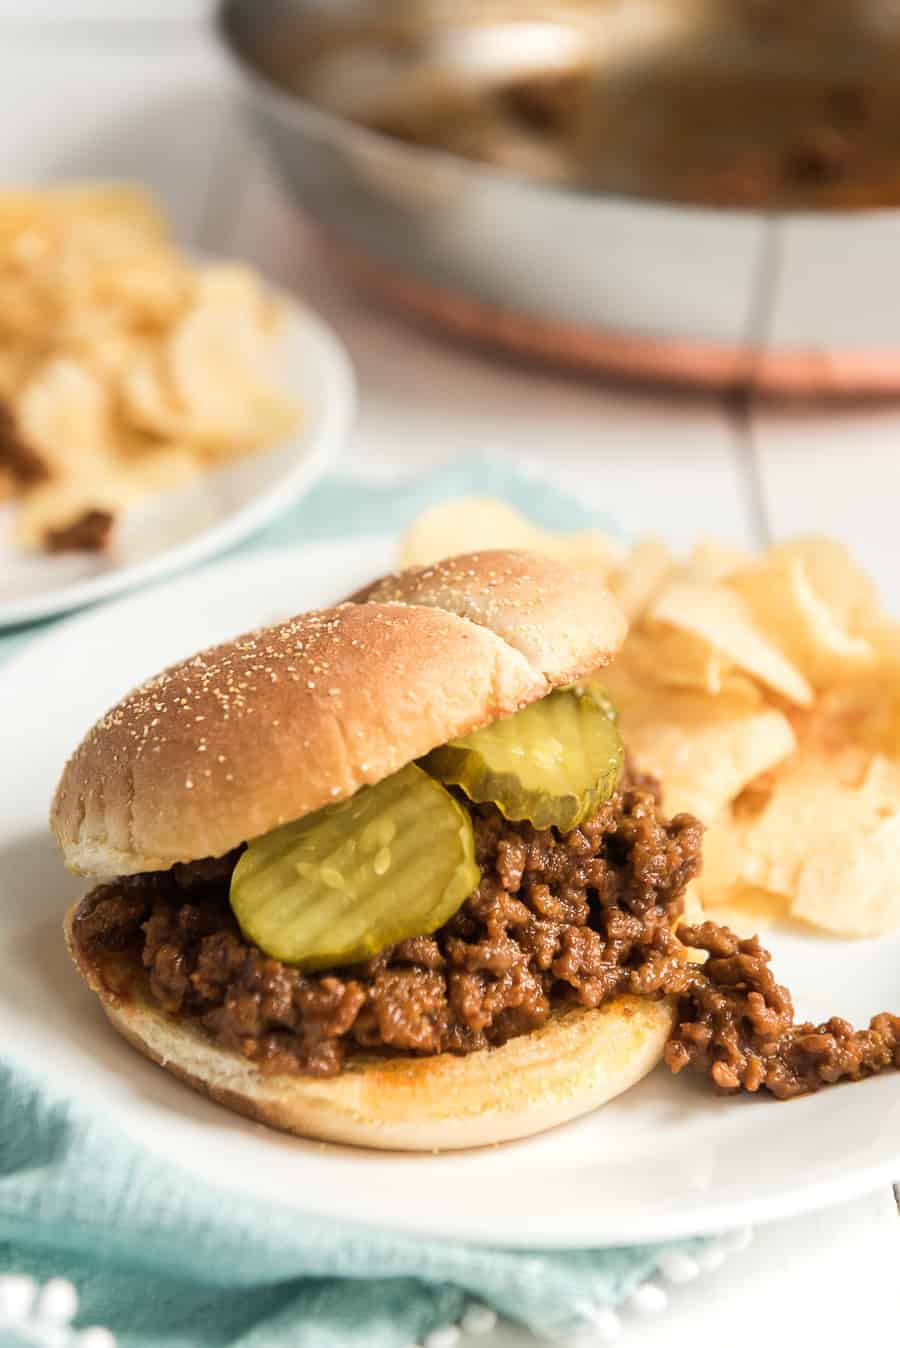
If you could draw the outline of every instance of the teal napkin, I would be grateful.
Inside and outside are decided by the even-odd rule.
[[[221,1192],[140,1151],[105,1120],[16,1061],[9,1046],[0,1047],[0,1273],[71,1279],[81,1298],[77,1324],[107,1326],[125,1348],[406,1348],[437,1327],[457,1322],[471,1297],[543,1334],[560,1340],[602,1322],[603,1310],[621,1304],[673,1252],[670,1245],[575,1251],[515,1251],[412,1237],[310,1215]],[[599,521],[589,507],[503,459],[468,458],[405,484],[373,484],[334,475],[321,482],[298,505],[241,550],[398,529],[433,501],[473,493],[501,496],[547,527],[580,528]],[[30,634],[22,631],[0,639],[0,658]],[[0,1345],[20,1343],[11,1330],[3,1331],[0,1295]],[[677,1248],[689,1255],[696,1242],[682,1242]]]
[[[123,1348],[405,1348],[435,1327],[459,1320],[468,1296],[488,1304],[541,1334],[565,1338],[589,1323],[599,1309],[615,1306],[657,1267],[661,1250],[654,1246],[571,1252],[513,1251],[406,1236],[315,1216],[299,1216],[294,1209],[225,1194],[134,1146],[107,1123],[21,1068],[6,1062],[0,1070],[0,1272],[28,1273],[40,1281],[63,1276],[80,1291],[82,1323],[109,1326]]]

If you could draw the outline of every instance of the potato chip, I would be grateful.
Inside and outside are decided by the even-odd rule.
[[[743,877],[747,861],[747,837],[750,821],[745,810],[726,805],[720,815],[709,824],[704,834],[702,871],[696,883],[703,907],[710,919],[721,923],[744,935],[750,935],[787,918],[790,913],[790,896],[749,883]],[[757,779],[741,796],[744,801],[756,793]],[[770,795],[766,792],[763,799],[770,800]]]
[[[796,741],[788,719],[776,708],[760,707],[733,693],[712,698],[691,691],[648,686],[639,682],[617,662],[603,672],[603,679],[620,711],[623,737],[639,769],[658,777],[663,786],[665,808],[671,814],[687,811],[705,821],[714,820],[747,783],[791,753]]]
[[[399,567],[430,565],[453,555],[492,547],[533,549],[541,531],[511,506],[493,498],[467,497],[441,503],[422,512],[405,532],[400,541],[397,560]]]
[[[870,718],[885,724],[891,742],[886,751],[893,754],[900,754],[900,720],[896,711],[900,700],[900,623],[879,612],[872,612],[860,622],[862,633],[874,651],[874,661],[871,669],[847,682],[841,690],[827,690],[826,697],[843,697],[849,702],[868,704],[869,711],[878,715]]]
[[[852,635],[860,632],[862,622],[878,609],[877,589],[871,579],[853,558],[846,546],[836,540],[823,536],[806,536],[775,545],[769,550],[768,557],[774,562],[797,561],[801,562],[811,585],[818,596],[830,609],[840,627]]]
[[[404,534],[399,547],[398,566],[429,565],[455,554],[495,548],[517,548],[534,551],[599,569],[606,575],[621,561],[622,549],[616,541],[598,531],[584,531],[571,534],[552,534],[540,528],[514,507],[495,498],[465,497],[441,503],[422,513]]]
[[[743,599],[757,624],[816,688],[823,688],[873,665],[875,657],[874,647],[863,637],[851,634],[840,622],[836,612],[818,594],[807,575],[806,564],[799,557],[782,554],[778,557],[770,557],[731,576],[728,583]]]
[[[804,741],[817,745],[824,753],[837,755],[843,750],[846,756],[852,749],[864,759],[880,753],[900,760],[900,684],[891,677],[886,677],[885,667],[881,666],[853,679],[821,692],[814,708],[793,717]]]
[[[216,305],[194,308],[177,323],[166,348],[166,367],[178,410],[168,431],[182,440],[201,442],[219,456],[242,451],[247,444],[260,443],[289,430],[297,419],[294,405],[266,376],[266,339],[263,330],[253,322],[223,321]]]
[[[894,931],[900,923],[900,893],[897,882],[897,868],[900,861],[900,818],[895,814],[883,820],[872,830],[866,829],[867,819],[859,818],[859,836],[848,835],[834,852],[820,851],[811,853],[801,866],[791,912],[795,918],[838,935],[851,938],[878,937]]]
[[[35,355],[30,350],[12,349],[0,349],[0,398],[7,406],[15,394],[20,390],[35,366]],[[0,332],[2,332],[2,319],[0,319]]]
[[[620,656],[644,678],[666,686],[687,688],[715,695],[723,691],[734,668],[730,661],[693,634],[659,624],[645,623],[629,636],[624,654]]]
[[[265,443],[269,436],[268,426],[275,419],[279,432],[290,430],[298,418],[294,403],[278,390],[265,365],[266,337],[261,327],[231,318],[224,320],[214,307],[193,307],[178,321],[164,344],[152,344],[134,358],[121,379],[121,391],[129,414],[144,431],[195,445],[197,452],[215,458],[243,451],[248,443]]]
[[[111,437],[111,404],[107,386],[85,365],[69,357],[57,357],[44,364],[28,382],[16,404],[17,429],[27,444],[34,446],[54,474],[66,475],[102,473],[110,464],[112,452]]]
[[[638,620],[661,590],[666,580],[672,573],[674,564],[671,552],[665,543],[656,538],[648,537],[635,545],[621,569],[611,577],[611,588],[628,621],[633,624]]]
[[[705,909],[716,905],[722,896],[740,884],[743,865],[744,838],[745,826],[735,818],[730,803],[726,803],[718,815],[707,817],[703,843],[703,864],[697,883],[699,895]]]
[[[679,581],[665,587],[652,603],[648,612],[653,619],[698,636],[731,660],[734,664],[791,702],[807,706],[813,701],[813,690],[806,679],[758,629],[742,599],[725,584]]]
[[[283,306],[247,267],[229,264],[198,265],[175,249],[158,205],[138,188],[92,185],[0,193],[0,392],[19,441],[46,461],[55,481],[36,484],[12,465],[12,482],[20,512],[17,538],[40,547],[46,527],[63,528],[67,522],[60,512],[119,508],[147,493],[170,488],[202,467],[269,444],[295,429],[300,411],[270,368],[272,340]]]
[[[623,559],[609,548],[601,564],[632,625],[615,663],[599,675],[620,708],[624,737],[637,767],[661,780],[667,813],[687,811],[707,822],[702,873],[690,890],[711,917],[746,935],[794,917],[840,935],[877,935],[900,925],[900,625],[879,612],[873,585],[841,544],[813,536],[780,544],[756,561],[739,549],[702,539],[680,563],[659,539],[644,539]],[[511,509],[493,501],[453,502],[424,515],[406,535],[403,563],[424,562],[472,547],[511,546],[553,551],[554,540]],[[555,539],[557,548],[579,548],[579,538]]]
[[[202,470],[202,466],[191,449],[175,444],[167,444],[135,459],[124,471],[127,480],[139,495],[154,494],[175,489],[186,484]]]
[[[66,333],[73,340],[78,338],[73,319],[81,323],[98,315],[112,322],[116,328],[121,327],[121,312],[123,308],[139,314],[141,331],[162,327],[175,321],[191,302],[194,284],[190,268],[173,254],[163,266],[158,251],[151,254],[140,254],[125,261],[117,261],[115,267],[98,275],[96,268],[92,280],[91,307],[85,306],[69,313]]]
[[[613,569],[621,559],[622,547],[615,539],[597,530],[588,530],[567,534],[545,534],[539,550],[553,557],[587,567],[596,568],[608,578]]]
[[[715,581],[726,579],[735,572],[752,563],[753,559],[751,555],[742,549],[708,538],[695,543],[686,561],[678,568],[684,579]]]
[[[155,244],[163,241],[167,231],[162,211],[154,200],[140,188],[127,184],[98,184],[63,185],[48,189],[0,192],[0,259],[28,263],[42,258],[63,240],[72,237],[73,228],[77,228],[83,236],[86,225],[91,224],[95,237],[125,237],[133,243]]]
[[[714,893],[704,889],[704,909],[708,919],[726,926],[741,936],[748,937],[763,931],[775,924],[786,920],[790,914],[790,901],[788,896],[749,885],[737,884],[728,889]]]
[[[692,879],[685,888],[684,899],[683,921],[694,923],[702,922],[705,915],[704,907],[701,901],[696,881]]]
[[[166,378],[165,367],[159,350],[148,346],[134,358],[122,375],[120,383],[120,395],[129,419],[142,431],[161,437],[177,435],[179,414],[173,391]]]
[[[67,478],[40,483],[23,498],[16,511],[14,537],[17,543],[26,548],[41,548],[47,530],[62,529],[87,511],[94,509],[107,510],[114,514],[127,507],[139,498],[140,492],[135,488],[131,487],[126,476],[118,472],[98,478],[89,477]]]
[[[215,440],[227,437],[236,426],[243,431],[249,392],[253,385],[262,335],[250,327],[236,328],[224,327],[214,309],[194,308],[177,323],[168,340],[164,353],[165,374],[172,390],[175,414],[169,430],[178,435],[188,434],[199,440]]]
[[[196,270],[192,276],[195,293],[195,303],[198,308],[215,308],[223,317],[226,312],[235,313],[241,322],[251,321],[264,335],[268,335],[280,325],[283,315],[281,305],[261,282],[259,277],[248,267],[238,263],[210,263]]]
[[[841,936],[876,936],[892,930],[900,921],[900,766],[881,756],[869,757],[851,746],[835,755],[825,753],[814,746],[803,744],[775,775],[775,785],[755,818],[737,823],[736,882],[788,896],[792,915]],[[709,891],[703,886],[704,903],[709,903]],[[719,866],[717,878],[721,880],[724,867]]]

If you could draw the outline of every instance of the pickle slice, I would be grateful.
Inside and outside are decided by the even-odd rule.
[[[493,802],[507,820],[529,820],[536,828],[556,827],[562,831],[573,829],[613,794],[623,764],[623,746],[615,721],[615,710],[603,690],[588,682],[553,692],[516,713],[435,750],[424,760],[426,768],[445,783],[459,786],[474,803]]]
[[[270,956],[310,971],[365,960],[396,941],[434,931],[450,918],[479,884],[480,872],[475,860],[473,827],[468,813],[446,789],[413,763],[375,785],[361,788],[353,797],[278,828],[251,842],[233,870],[230,901],[244,935]]]
[[[572,686],[574,691],[580,693],[587,692],[597,703],[606,716],[615,726],[619,726],[620,718],[618,709],[612,700],[606,687],[595,678],[587,678]]]

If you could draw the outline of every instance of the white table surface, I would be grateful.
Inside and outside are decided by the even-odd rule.
[[[824,530],[844,538],[872,569],[890,606],[900,613],[897,501],[900,484],[900,408],[796,410],[751,407],[739,415],[724,400],[655,394],[526,368],[476,353],[415,328],[359,298],[328,271],[240,126],[229,69],[208,28],[211,0],[0,0],[0,175],[5,181],[39,181],[58,176],[130,176],[143,178],[164,195],[186,240],[248,258],[322,310],[341,332],[356,362],[361,388],[361,413],[345,455],[345,467],[382,476],[421,469],[460,453],[496,448],[552,461],[565,481],[584,485],[631,531],[653,530],[682,545],[703,531],[749,545],[800,531]],[[757,1343],[762,1312],[772,1346],[795,1342],[895,1344],[900,1303],[900,1222],[893,1194],[886,1189],[838,1209],[761,1229],[750,1249],[691,1286],[673,1290],[668,1311],[657,1318],[625,1316],[622,1348],[676,1348],[695,1336],[735,1348]],[[504,1325],[488,1339],[470,1340],[487,1348],[518,1348],[534,1340]],[[861,1341],[860,1306],[867,1328]]]

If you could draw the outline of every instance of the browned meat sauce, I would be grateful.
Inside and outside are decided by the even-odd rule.
[[[50,469],[43,457],[23,439],[19,432],[14,414],[7,404],[0,402],[0,466],[8,471],[16,481],[23,485],[30,485],[47,480],[51,477]]]
[[[787,1099],[845,1079],[858,1080],[890,1068],[900,1068],[900,1017],[885,1013],[874,1017],[867,1030],[856,1031],[846,1020],[834,1016],[819,1026],[808,1022],[795,1025],[793,1002],[787,989],[776,982],[769,966],[770,955],[755,937],[743,940],[723,926],[708,922],[695,926],[680,926],[679,937],[684,943],[708,952],[707,962],[693,969],[689,988],[680,1001],[678,1025],[666,1048],[666,1062],[675,1073],[691,1065],[708,1073],[715,1086],[723,1092],[767,1090],[780,1099]]]
[[[767,953],[755,938],[744,940],[712,922],[672,930],[682,910],[684,889],[700,868],[702,826],[688,814],[663,820],[654,783],[630,774],[610,802],[585,824],[565,835],[504,820],[492,806],[472,808],[481,884],[459,913],[435,934],[396,943],[365,964],[309,976],[266,956],[242,937],[228,904],[228,884],[238,853],[104,885],[85,898],[74,926],[81,948],[102,974],[104,953],[132,954],[147,971],[151,994],[165,1010],[196,1017],[216,1042],[257,1062],[265,1071],[336,1075],[353,1049],[430,1054],[447,1051],[462,1054],[504,1041],[542,1025],[554,1006],[596,1007],[620,993],[678,997],[678,1020],[665,1054],[672,1072],[699,1068],[720,1092],[765,1090],[783,1100],[843,1079],[856,1080],[900,1064],[900,1017],[880,1015],[862,1032],[836,1017],[821,1025],[795,1024],[790,993],[774,981]],[[704,965],[686,963],[685,946],[708,952]]]
[[[111,512],[99,509],[88,509],[63,526],[46,529],[44,536],[44,546],[47,552],[52,554],[73,551],[101,551],[107,547],[115,519]]]
[[[332,1075],[340,1070],[348,1048],[385,1049],[422,1054],[472,1051],[532,1030],[547,1020],[551,1007],[572,1004],[594,1007],[623,991],[659,996],[682,976],[683,959],[669,929],[681,910],[684,888],[699,869],[702,827],[689,815],[662,821],[653,788],[636,778],[625,785],[591,820],[564,836],[504,820],[493,806],[472,810],[482,882],[462,908],[439,932],[393,945],[365,964],[310,976],[266,956],[242,937],[228,904],[228,883],[237,855],[101,886],[85,899],[74,928],[83,951],[101,969],[103,951],[129,951],[144,961],[153,998],[167,1010],[196,1016],[216,1041],[274,1071]]]

